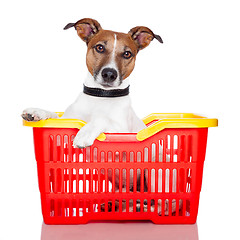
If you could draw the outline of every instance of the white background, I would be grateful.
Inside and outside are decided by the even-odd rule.
[[[62,31],[65,25],[85,17],[97,18],[103,28],[118,31],[125,32],[138,25],[147,26],[163,38],[164,45],[155,40],[145,49],[138,54],[135,69],[131,76],[131,96],[134,108],[139,116],[143,117],[152,112],[191,112],[219,119],[219,127],[209,129],[209,135],[200,202],[198,222],[190,231],[198,229],[199,239],[240,239],[239,226],[239,182],[239,152],[240,138],[239,123],[240,115],[239,74],[240,39],[239,26],[240,18],[238,1],[229,0],[221,1],[208,0],[131,1],[94,1],[0,1],[0,58],[1,62],[0,77],[0,102],[1,106],[0,129],[0,239],[40,239],[42,223],[41,209],[37,179],[37,173],[32,140],[32,129],[23,127],[20,115],[22,110],[27,107],[38,107],[54,111],[63,111],[77,96],[82,89],[82,84],[87,72],[85,62],[86,46],[78,37],[73,29]],[[76,231],[77,237],[74,238],[74,230],[70,228],[59,228],[50,237],[44,229],[42,239],[84,239],[84,227],[79,225],[80,232]],[[174,227],[159,226],[158,231],[150,231],[148,239],[170,239],[170,234],[164,237],[161,233],[168,231],[175,232]],[[96,239],[107,239],[107,237],[101,238],[103,231],[94,225],[91,231],[97,235]],[[126,239],[147,239],[138,235],[138,230],[134,230],[136,235],[127,234]],[[196,239],[175,234],[179,236],[171,239]],[[61,231],[65,231],[62,238],[56,237]],[[115,229],[115,233],[120,234],[125,231]],[[187,230],[183,226],[182,230],[187,234]],[[111,233],[109,239],[113,237]]]

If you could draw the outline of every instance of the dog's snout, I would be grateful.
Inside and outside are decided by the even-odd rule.
[[[112,82],[117,79],[118,74],[116,70],[112,68],[104,68],[102,71],[102,77],[105,82]]]

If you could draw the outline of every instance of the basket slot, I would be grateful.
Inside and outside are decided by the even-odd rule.
[[[169,136],[170,144],[169,142],[170,156],[170,162],[173,162],[174,150],[174,136],[172,135],[167,135]]]
[[[119,171],[119,193],[122,193],[122,176],[120,168]]]
[[[185,176],[187,176],[186,191],[187,192],[191,192],[192,177],[192,169],[189,168],[185,171],[187,171],[187,175]]]
[[[87,168],[85,173],[86,179],[86,193],[90,193],[89,192],[91,193],[90,189],[91,181],[91,169]]]
[[[150,169],[144,169],[142,173],[144,175],[140,177],[142,177],[144,182],[142,182],[143,188],[144,188],[144,192],[149,192],[150,194],[151,190],[151,173]]]
[[[178,207],[179,212],[179,216],[183,216],[183,200],[181,199],[179,199],[178,204],[179,204]]]
[[[150,209],[151,213],[154,213],[155,211],[155,200],[153,199],[151,199],[151,204]]]
[[[80,179],[79,174],[79,169],[75,169],[76,173],[75,171],[75,181],[74,179],[75,182],[74,189],[76,193],[79,193],[79,185],[80,187],[79,183]]]
[[[115,193],[115,188],[116,184],[115,179],[115,169],[113,169],[112,172],[112,179],[110,176],[110,180],[112,183],[112,192]]]
[[[84,185],[83,178],[83,171],[85,171],[81,168],[79,168],[77,173],[78,177],[75,179],[78,179],[77,183],[78,182],[76,185],[78,194],[79,193],[83,193],[83,183]]]
[[[108,184],[107,188],[107,192],[112,192],[112,182],[109,180],[112,179],[113,171],[112,169],[108,169],[108,173],[106,181],[107,181],[107,186]]]
[[[137,200],[133,200],[133,205],[134,203],[133,207],[133,211],[134,213],[137,212],[137,213],[140,212],[141,208],[140,210],[141,206],[140,205],[140,201],[138,198]]]
[[[167,159],[166,154],[166,146],[167,148],[166,144],[167,144],[165,140],[161,140],[161,142],[160,146],[162,146],[162,162],[166,162],[166,157]]]
[[[115,172],[113,185],[114,185],[116,193],[118,190],[119,192],[119,169],[115,169],[115,171],[113,172]]]
[[[122,154],[122,162],[129,162],[128,156],[126,151],[123,151]]]
[[[100,205],[99,212],[104,212],[107,205],[106,204],[102,198],[100,201]]]
[[[126,169],[125,168],[126,172],[126,177],[125,184],[126,188],[125,186],[126,189],[126,192],[129,193],[130,189],[130,170]]]
[[[175,193],[177,192],[177,169],[173,169],[172,172],[172,192]]]
[[[83,193],[86,193],[86,170],[83,169]]]
[[[49,162],[53,162],[53,135],[49,135],[48,142],[49,156],[48,162],[49,160]]]
[[[126,212],[129,212],[130,204],[130,202],[129,204],[130,200],[126,199]]]
[[[158,199],[157,204],[157,212],[160,217],[162,214],[162,199]]]
[[[50,202],[50,209],[49,214],[50,212],[50,217],[54,217],[55,215],[55,203],[53,199],[51,199]]]
[[[134,179],[133,181],[134,175],[134,171],[135,170],[131,169],[129,171],[129,191],[132,192],[133,192],[135,187],[134,186]]]
[[[90,169],[86,169],[86,176],[88,183],[88,192],[92,193],[93,191],[93,186],[92,188],[93,184],[93,178],[92,169],[88,168]]]
[[[131,151],[129,154],[130,156],[130,160],[129,158],[130,162],[134,162],[134,152]]]
[[[188,139],[187,152],[187,162],[192,162],[193,158],[192,160],[192,145],[193,147],[192,139],[192,135],[188,135]]]
[[[106,173],[108,171],[102,168],[101,170],[100,168],[100,172],[101,176],[100,177],[101,181],[102,182],[98,183],[100,187],[99,189],[98,187],[98,194],[99,192],[102,193],[107,191],[106,180]]]
[[[172,182],[173,178],[172,177],[173,173],[172,175],[172,171],[170,168],[169,170],[168,182],[169,186],[168,189],[170,193],[172,193],[173,181]]]
[[[162,180],[163,178],[162,169],[158,169],[158,178],[157,176],[158,182],[158,192],[163,192],[163,186],[162,188],[163,184]]]
[[[107,162],[107,160],[105,156],[105,152],[102,151],[100,154],[101,161],[100,162]],[[94,160],[96,160],[94,159]],[[95,161],[94,162],[95,162]]]
[[[127,174],[126,169],[122,169],[122,192],[125,193],[126,193],[126,188],[127,178]]]
[[[191,202],[188,198],[186,201],[186,212],[185,216],[191,216]]]
[[[108,171],[109,170],[105,169],[105,192],[108,192],[109,187],[108,182],[109,184],[108,177]]]
[[[59,135],[54,135],[56,136],[51,136],[50,139],[50,151],[52,151],[52,153],[50,155],[50,161],[52,161],[56,163],[57,162],[61,160],[61,136]]]
[[[63,161],[65,162],[69,162],[69,146],[68,135],[64,135],[63,138],[64,152],[64,157]]]
[[[174,135],[173,138],[173,153],[172,151],[173,158],[173,162],[178,162],[178,155],[179,141],[179,137],[178,135]]]
[[[164,210],[164,214],[165,216],[169,216],[169,207],[170,209],[169,199],[165,199]]]
[[[107,156],[107,162],[112,162],[113,160],[113,153],[110,151],[108,151]]]
[[[93,203],[93,211],[91,212],[97,213],[98,211],[98,200],[94,199],[92,203]]]
[[[49,171],[49,192],[51,193],[55,192],[55,181],[54,170],[52,167]]]
[[[149,186],[149,192],[150,192],[154,193],[156,188],[155,184],[156,186],[155,175],[155,169],[151,169],[151,178],[149,178],[150,183],[149,184],[150,188]]]
[[[120,153],[118,151],[114,153],[114,162],[119,162],[120,160]]]
[[[120,208],[119,204],[119,200],[117,198],[115,201],[115,209],[114,207],[115,211],[115,212],[119,212],[119,208]]]
[[[136,182],[136,191],[139,192],[143,193],[144,191],[144,176],[141,171],[143,170],[140,169],[135,169],[135,173],[136,173],[134,181]],[[144,168],[143,171],[144,173]]]
[[[142,156],[142,152],[138,151],[137,154],[137,159],[136,157],[137,162],[143,162],[144,161]]]
[[[162,170],[162,192],[165,193],[166,189],[166,177],[165,174],[166,176],[166,171],[164,170]]]
[[[172,216],[176,216],[177,207],[176,204],[176,199],[172,199],[171,202],[171,211],[170,212]]]
[[[155,190],[154,188],[156,194],[158,191],[159,182],[157,181],[159,181],[158,178],[158,169],[155,169]]]
[[[169,181],[170,175],[170,171],[171,170],[167,169],[165,171],[165,191],[163,191],[169,193],[169,190],[170,186],[168,185],[170,185]]]
[[[150,162],[158,162],[158,158],[159,158],[157,151],[157,148],[155,143],[152,143],[151,146],[151,151]]]
[[[151,158],[149,156],[149,150],[146,146],[144,149],[144,153],[143,162],[149,162]]]

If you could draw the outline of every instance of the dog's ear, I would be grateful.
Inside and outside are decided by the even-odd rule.
[[[158,35],[154,34],[149,28],[141,26],[139,26],[131,29],[128,33],[131,37],[137,46],[138,50],[139,50],[143,49],[149,45],[151,41],[155,38],[161,43],[163,43],[163,42],[162,38]]]
[[[68,29],[72,27],[76,27],[75,28],[79,37],[88,44],[92,37],[95,35],[102,29],[101,26],[96,20],[88,18],[85,18],[80,20],[75,23],[71,23],[67,24],[64,28],[64,30]]]

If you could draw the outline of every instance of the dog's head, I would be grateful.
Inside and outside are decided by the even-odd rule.
[[[87,18],[84,18],[75,23],[70,23],[66,25],[64,29],[68,29],[75,26],[78,36],[88,45],[86,61],[88,69],[95,81],[105,87],[117,87],[130,75],[134,68],[137,53],[149,45],[155,37],[159,42],[164,43],[159,35],[155,35],[149,28],[141,26],[133,28],[126,34],[107,30],[103,30],[100,24],[95,20]]]

